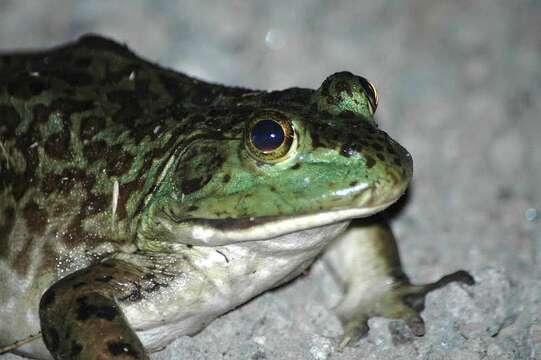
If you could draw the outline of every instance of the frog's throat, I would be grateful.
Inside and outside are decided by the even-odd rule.
[[[288,234],[347,221],[357,218],[368,217],[381,211],[388,207],[398,200],[401,196],[398,196],[385,203],[367,207],[334,209],[320,212],[290,216],[264,216],[248,218],[231,219],[209,219],[195,218],[173,219],[169,217],[160,217],[158,221],[181,243],[200,246],[216,246],[248,241],[265,240]]]

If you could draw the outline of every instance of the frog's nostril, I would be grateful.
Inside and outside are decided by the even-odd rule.
[[[354,143],[346,143],[341,146],[340,152],[343,156],[347,157],[351,157],[353,155],[358,151]]]

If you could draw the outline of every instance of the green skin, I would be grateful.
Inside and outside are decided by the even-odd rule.
[[[182,334],[194,334],[216,317],[265,290],[279,285],[297,276],[334,240],[325,258],[347,290],[337,312],[345,327],[340,348],[366,334],[368,317],[383,316],[404,319],[416,335],[424,334],[424,325],[419,315],[426,292],[452,281],[473,282],[466,272],[456,272],[431,285],[411,285],[401,269],[394,238],[384,221],[354,223],[344,232],[351,219],[373,215],[396,201],[406,189],[412,175],[412,161],[407,151],[378,128],[373,116],[378,101],[365,79],[346,72],[330,75],[317,91],[297,88],[268,92],[207,84],[140,59],[125,47],[99,36],[87,36],[70,45],[41,52],[0,55],[0,282],[5,285],[0,291],[0,322],[16,325],[0,329],[0,344],[10,344],[42,331],[43,338],[16,348],[17,353],[39,358],[71,359],[148,358],[147,354]],[[249,148],[250,123],[259,117],[281,117],[293,130],[292,148],[275,159]]]

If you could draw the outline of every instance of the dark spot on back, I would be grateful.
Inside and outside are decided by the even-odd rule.
[[[225,174],[222,180],[224,184],[225,183],[228,183],[230,181],[231,177],[229,174]]]
[[[353,181],[348,184],[352,187],[356,186],[358,183],[357,181]]]
[[[383,146],[379,143],[378,142],[374,142],[373,144],[372,142],[372,147],[377,151],[381,151],[383,150]]]
[[[3,219],[3,223],[0,226],[0,239],[6,239],[6,241],[0,241],[0,257],[6,257],[9,251],[9,248],[7,240],[9,237],[13,228],[15,221],[15,209],[11,207],[7,207],[4,211],[3,217],[0,219]]]
[[[77,88],[90,85],[93,83],[94,79],[93,77],[85,72],[75,69],[67,67],[64,67],[60,69],[54,69],[46,70],[42,71],[42,75],[52,77],[57,79],[63,81],[73,88]]]
[[[182,99],[187,96],[187,90],[183,86],[183,82],[178,80],[180,79],[176,76],[173,76],[169,73],[163,73],[159,75],[160,81],[166,90],[171,96],[173,98]]]
[[[291,167],[291,169],[296,170],[300,168],[301,166],[301,164],[299,163],[297,163]]]
[[[134,158],[126,151],[119,146],[113,146],[107,153],[107,164],[106,171],[109,176],[119,176],[123,175],[127,173],[131,167]]]
[[[181,189],[182,193],[187,194],[189,194],[202,188],[211,179],[198,178],[194,178],[196,179],[186,179],[182,180],[181,185]]]
[[[82,227],[81,220],[82,222],[81,214],[77,214],[72,220],[68,226],[67,231],[63,234],[62,239],[64,243],[69,246],[74,246],[84,240],[82,232]]]
[[[98,194],[98,195],[90,193],[87,199],[83,205],[81,209],[81,215],[83,218],[92,215],[96,214],[104,210],[108,207],[110,203],[110,199],[104,195]]]
[[[83,140],[89,140],[93,138],[99,131],[105,127],[105,119],[101,117],[92,116],[84,119],[81,122],[81,126],[80,135]]]
[[[395,149],[391,146],[387,146],[386,150],[391,154],[396,155],[397,153]]]
[[[56,266],[56,256],[57,254],[55,249],[52,244],[53,243],[48,242],[50,243],[45,243],[41,251],[41,259],[40,264],[38,270],[41,273],[48,271]]]
[[[71,345],[70,354],[71,358],[72,358],[80,354],[83,348],[80,344],[75,341],[72,341]]]
[[[18,113],[13,106],[1,105],[0,108],[0,134],[4,134],[8,137],[11,137],[15,135],[15,128],[19,125],[20,121],[20,117]]]
[[[30,252],[32,248],[33,242],[33,237],[26,237],[23,242],[23,246],[21,250],[17,253],[15,255],[11,264],[12,268],[21,276],[25,276],[27,273],[30,265],[31,257]]]
[[[190,211],[194,211],[198,209],[199,208],[195,205],[190,205],[192,206],[189,206],[187,210]]]
[[[7,184],[11,184],[12,188],[12,193],[16,200],[20,200],[29,188],[34,187],[36,179],[35,175],[35,171],[38,164],[38,155],[36,146],[31,146],[33,143],[38,141],[40,137],[37,127],[33,127],[23,134],[17,134],[15,139],[17,148],[23,153],[26,166],[23,173],[18,172],[14,172],[12,168],[2,169],[2,174],[0,177],[0,186]]]
[[[201,85],[197,87],[192,91],[192,94],[191,101],[194,105],[198,106],[202,106],[209,105],[214,99],[214,87],[209,86],[205,85]]]
[[[201,114],[198,114],[198,113],[189,117],[189,122],[192,127],[197,128],[204,128],[207,121],[207,118]]]
[[[14,97],[26,100],[30,99],[33,95],[33,94],[29,86],[31,80],[31,76],[25,71],[19,73],[15,75],[8,81],[7,86],[7,90],[10,95]]]
[[[43,91],[48,90],[50,86],[49,82],[40,78],[33,78],[28,85],[30,93],[33,95],[31,96],[37,96],[43,92]]]
[[[47,194],[57,191],[66,193],[72,190],[77,183],[81,183],[84,189],[90,191],[95,181],[94,175],[86,174],[83,170],[75,168],[68,168],[63,170],[60,174],[49,173],[44,176],[41,181],[41,188],[44,193]]]
[[[23,212],[27,227],[29,229],[30,233],[34,234],[41,235],[45,229],[47,224],[47,215],[46,211],[42,209],[34,202],[30,202],[24,207]]]
[[[319,138],[319,134],[316,132],[312,132],[312,146],[314,149],[321,146],[321,140]]]
[[[369,155],[364,155],[366,162],[366,167],[370,169],[371,168],[375,165],[375,160]]]
[[[122,184],[119,188],[119,192],[117,210],[117,215],[120,221],[128,216],[127,209],[127,203],[132,193],[139,189],[141,189],[144,187],[145,177],[141,176],[136,179],[128,183]],[[139,172],[142,174],[145,174],[147,170],[143,169]]]
[[[92,62],[92,58],[87,56],[83,56],[74,59],[73,63],[76,67],[83,68],[87,68]]]
[[[50,104],[51,112],[56,111],[61,116],[65,119],[70,119],[72,113],[79,113],[87,111],[94,109],[94,104],[93,100],[75,100],[72,98],[57,98]]]
[[[84,157],[91,163],[105,157],[104,155],[108,150],[108,145],[103,141],[102,140],[98,141],[92,142],[84,146],[83,151]]]
[[[343,110],[345,111],[341,111],[338,115],[338,117],[346,119],[351,119],[356,117],[356,115],[353,111],[349,110]]]
[[[53,134],[48,137],[44,146],[46,154],[53,158],[63,160],[67,160],[71,158],[70,145],[70,133],[65,129],[57,133]]]
[[[123,124],[130,128],[133,128],[137,119],[141,117],[143,110],[135,93],[136,92],[125,90],[118,90],[107,93],[108,100],[119,105],[119,110],[115,113],[114,118],[115,121]]]

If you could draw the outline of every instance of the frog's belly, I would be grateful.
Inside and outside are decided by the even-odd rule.
[[[328,242],[343,232],[349,222],[345,222],[286,235],[268,240],[247,242],[213,248],[207,247],[207,255],[193,260],[192,271],[179,277],[174,284],[152,298],[124,307],[124,313],[146,347],[152,351],[164,347],[178,336],[195,334],[217,317],[245,302],[264,291],[279,285],[299,275],[315,258],[324,248]]]
[[[162,348],[179,336],[195,334],[217,317],[254,297],[264,291],[293,278],[302,272],[323,249],[328,242],[337,237],[349,223],[345,222],[287,235],[269,240],[248,242],[212,248],[205,248],[206,256],[195,259],[172,284],[153,297],[134,304],[120,304],[130,324],[136,331],[145,347],[151,351]],[[0,280],[3,279],[3,289],[0,293],[0,299],[4,305],[0,311],[0,324],[10,324],[9,329],[4,327],[0,328],[0,340],[2,344],[9,344],[26,337],[39,331],[39,320],[38,311],[39,297],[52,281],[52,275],[47,276],[43,275],[21,282],[7,269],[0,268]],[[41,339],[37,339],[17,349],[16,353],[32,358],[52,359]]]

